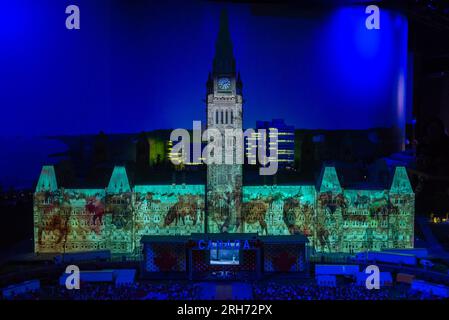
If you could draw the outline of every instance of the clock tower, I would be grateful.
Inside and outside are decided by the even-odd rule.
[[[226,12],[222,11],[220,18],[220,26],[218,35],[215,45],[215,54],[212,71],[209,75],[207,83],[207,128],[219,130],[222,138],[220,147],[223,161],[219,164],[208,164],[207,169],[207,184],[206,188],[207,206],[207,232],[213,233],[222,232],[241,232],[242,176],[242,164],[237,163],[236,151],[243,153],[243,145],[239,145],[235,138],[225,139],[225,129],[232,129],[242,130],[242,85],[240,74],[236,73],[236,66],[231,39],[228,26],[228,20]],[[233,149],[234,156],[225,154],[225,143]],[[232,164],[225,164],[225,156],[231,156]]]

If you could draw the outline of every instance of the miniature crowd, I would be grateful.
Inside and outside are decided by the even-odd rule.
[[[398,285],[393,287],[385,287],[378,290],[375,289],[369,290],[365,287],[354,284],[346,284],[333,287],[324,287],[313,284],[283,284],[272,282],[253,285],[253,298],[257,300],[413,300],[436,299],[436,297],[413,291],[407,286]]]
[[[51,286],[43,287],[36,292],[17,295],[11,299],[16,300],[194,300],[201,299],[201,286],[189,283],[180,283],[176,282],[158,283],[143,282],[125,286],[116,287],[112,284],[83,284],[81,290],[68,290],[62,286]],[[385,287],[378,290],[369,290],[364,287],[353,284],[345,284],[334,287],[322,287],[312,283],[289,283],[267,282],[255,282],[251,285],[253,300],[411,300],[438,299],[436,297],[410,290],[408,286],[401,286]]]

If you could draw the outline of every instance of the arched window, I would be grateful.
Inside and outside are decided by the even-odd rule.
[[[224,122],[224,117],[223,110],[221,110],[221,124],[225,123]]]
[[[228,124],[228,110],[226,110],[225,113],[225,124]]]
[[[233,124],[233,112],[231,109],[230,114],[230,123]]]
[[[215,121],[217,125],[219,122],[219,113],[217,109],[216,114],[216,121]]]

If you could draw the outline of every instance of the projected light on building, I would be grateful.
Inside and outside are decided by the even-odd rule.
[[[109,183],[99,189],[68,189],[58,183],[58,178],[52,165],[43,167],[35,192],[34,208],[35,252],[63,252],[106,249],[119,253],[141,253],[141,239],[145,236],[168,236],[172,239],[199,233],[252,233],[260,235],[287,235],[293,238],[303,234],[316,252],[353,252],[391,248],[413,248],[414,224],[414,195],[405,167],[394,168],[391,185],[381,188],[342,188],[336,168],[325,166],[319,178],[308,184],[276,185],[243,185],[243,170],[240,164],[207,166],[207,180],[200,184],[133,184],[129,182],[127,170],[124,166],[116,166],[112,172]],[[364,28],[364,16],[349,8],[337,12],[323,28],[331,37],[324,42],[332,54],[321,61],[322,67],[334,81],[331,94],[339,103],[330,112],[319,115],[333,124],[344,117],[347,124],[369,123],[373,125],[388,120],[390,125],[396,125],[404,115],[405,75],[396,76],[403,68],[404,51],[393,49],[398,38],[397,48],[406,48],[406,22],[399,16],[386,12],[381,34],[369,33]],[[237,69],[226,14],[222,12],[213,66],[206,85],[208,127],[222,131],[226,128],[243,129],[243,83]],[[210,264],[238,264],[240,260],[238,247],[224,248],[210,247]],[[393,116],[388,106],[381,115],[376,108],[385,99],[391,104],[391,88],[397,91]],[[162,264],[175,260],[165,251],[158,261]],[[358,100],[358,109],[344,107],[353,103],[344,104],[348,98]],[[160,141],[150,142],[160,151],[170,146]],[[347,95],[348,86],[351,86],[351,96]],[[357,22],[361,25],[354,29],[353,22]],[[369,100],[371,93],[377,99]],[[321,93],[316,99],[326,95]],[[152,254],[158,250],[151,248]]]

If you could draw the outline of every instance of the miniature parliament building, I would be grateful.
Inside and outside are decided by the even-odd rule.
[[[396,167],[388,189],[344,189],[340,184],[336,169],[331,166],[324,167],[317,182],[309,185],[242,185],[243,170],[240,164],[215,164],[207,166],[207,180],[202,184],[130,185],[125,166],[115,166],[108,184],[100,189],[71,189],[60,186],[53,166],[43,166],[34,195],[34,232],[35,252],[69,252],[107,249],[114,253],[140,253],[144,247],[149,270],[158,264],[162,268],[181,269],[192,263],[198,271],[206,265],[246,265],[251,270],[258,263],[264,265],[264,270],[285,268],[285,260],[301,269],[306,256],[305,247],[312,252],[332,253],[337,252],[354,253],[366,250],[379,250],[387,248],[412,248],[414,241],[414,195],[405,167]],[[222,131],[226,129],[242,129],[242,82],[236,67],[226,16],[222,15],[212,70],[207,80],[207,126]],[[299,246],[300,254],[295,254],[294,243]]]

